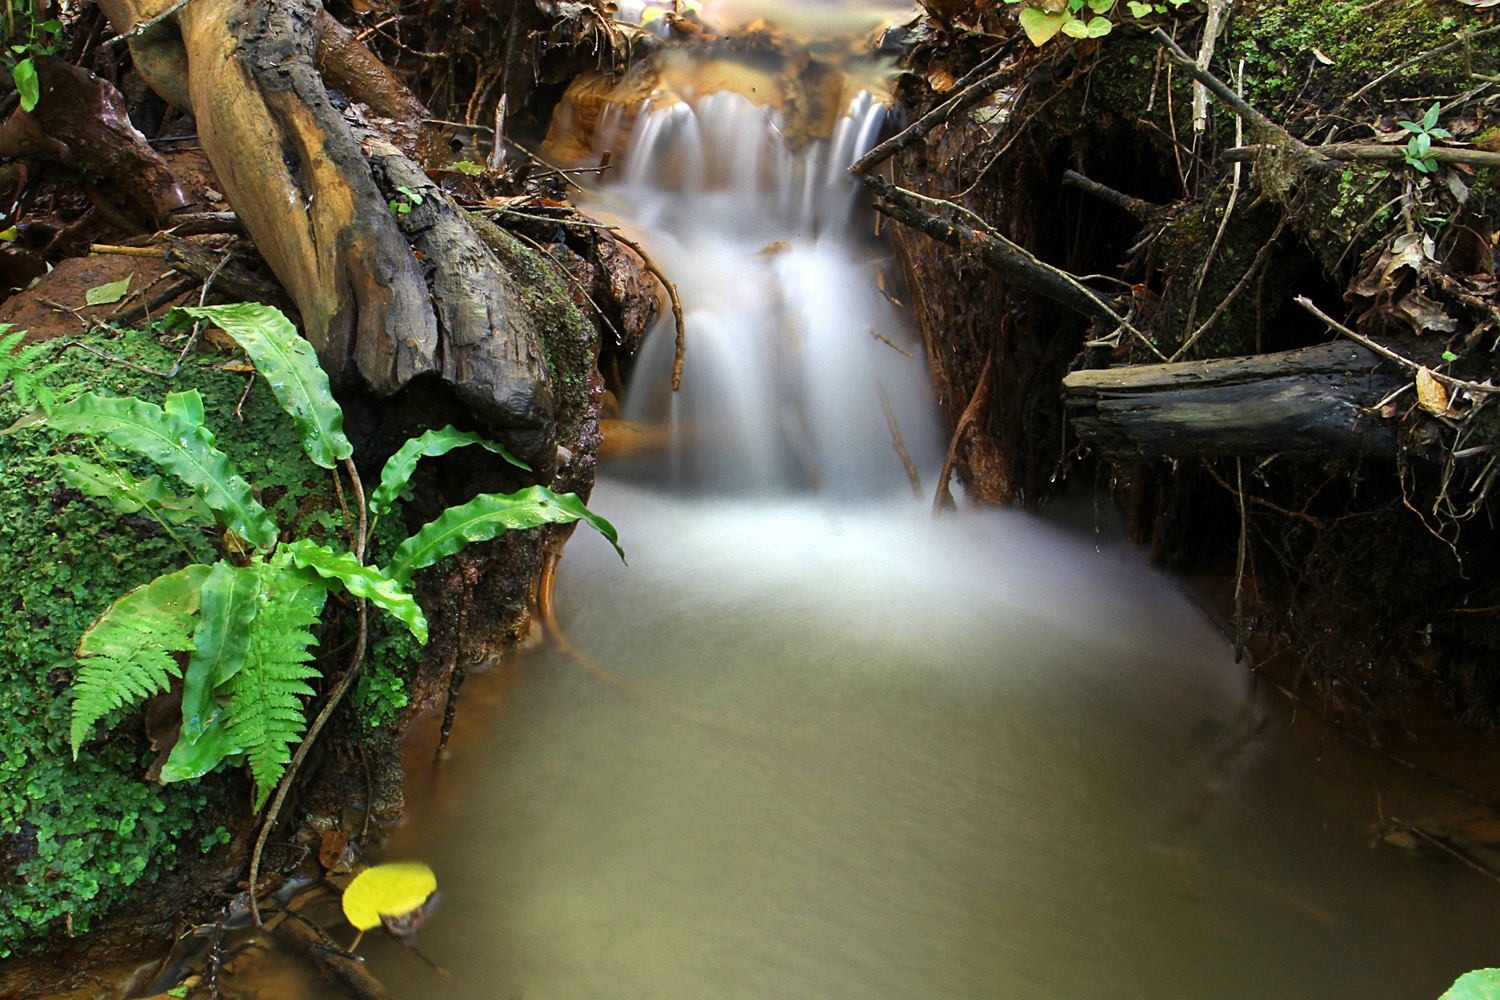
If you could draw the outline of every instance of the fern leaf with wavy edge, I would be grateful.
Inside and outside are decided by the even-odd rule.
[[[135,705],[170,685],[170,679],[182,675],[172,652],[192,650],[193,616],[198,610],[200,588],[210,572],[210,566],[196,565],[161,577],[122,596],[84,633],[76,653],[79,660],[73,687],[71,741],[74,758],[96,722],[111,711]]]
[[[479,445],[500,456],[511,464],[529,472],[532,467],[516,457],[503,446],[472,431],[459,431],[450,425],[438,430],[429,430],[417,437],[408,440],[384,465],[380,483],[370,495],[368,503],[371,512],[375,514],[387,513],[409,480],[421,457],[437,457],[457,448],[472,445]]]
[[[153,404],[133,398],[103,396],[90,392],[52,409],[40,423],[67,433],[102,434],[118,446],[145,455],[198,491],[210,508],[222,517],[227,527],[256,546],[268,548],[276,543],[278,529],[263,506],[252,495],[249,485],[234,469],[227,456],[204,440],[197,427]]]
[[[542,486],[534,486],[511,494],[482,494],[466,505],[449,508],[401,545],[389,565],[388,574],[398,582],[407,583],[414,572],[460,551],[470,543],[489,540],[508,530],[529,528],[551,523],[561,524],[582,520],[597,530],[612,544],[623,560],[624,554],[618,543],[618,534],[610,522],[586,508],[576,494],[556,494]]]
[[[231,336],[249,355],[257,370],[266,379],[284,410],[292,417],[308,456],[315,463],[330,470],[354,451],[343,431],[343,413],[331,393],[328,377],[320,366],[312,345],[300,336],[291,321],[275,307],[257,303],[238,303],[213,306],[183,307],[173,310],[168,322],[182,316],[206,320]]]
[[[421,644],[426,644],[428,637],[428,621],[413,596],[377,567],[360,564],[349,552],[334,552],[329,546],[321,546],[310,540],[302,539],[283,547],[298,567],[310,569],[332,582],[340,583],[356,596],[366,598],[404,623]]]
[[[269,581],[265,602],[251,626],[245,666],[223,686],[229,697],[226,711],[228,740],[245,751],[256,786],[256,811],[263,806],[291,758],[290,745],[299,741],[306,727],[302,699],[316,693],[305,681],[321,673],[309,663],[314,657],[308,648],[317,641],[310,628],[317,622],[328,592],[316,574],[285,568]]]
[[[209,525],[214,523],[213,514],[198,496],[182,497],[169,490],[158,474],[139,481],[123,470],[106,468],[73,455],[62,454],[43,458],[48,462],[57,466],[64,480],[87,495],[108,501],[119,514],[134,514],[148,507],[164,520],[175,525],[194,523]]]

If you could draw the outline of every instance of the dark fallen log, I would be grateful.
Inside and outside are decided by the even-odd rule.
[[[1123,459],[1213,456],[1268,456],[1273,454],[1394,456],[1394,423],[1371,410],[1409,378],[1363,347],[1343,341],[1295,351],[1227,359],[1080,371],[1069,374],[1063,382],[1065,408],[1079,440],[1107,456]]]

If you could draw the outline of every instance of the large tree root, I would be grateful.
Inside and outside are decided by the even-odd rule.
[[[196,0],[129,42],[139,70],[163,98],[192,108],[201,143],[242,223],[300,311],[305,331],[338,389],[392,396],[425,374],[437,377],[490,430],[545,471],[553,465],[553,397],[539,335],[509,276],[469,228],[455,205],[402,151],[334,106],[319,67],[374,114],[404,119],[397,143],[416,153],[423,108],[359,42],[328,17],[317,0]],[[166,5],[142,0],[103,0],[104,10],[120,33],[159,15]]]

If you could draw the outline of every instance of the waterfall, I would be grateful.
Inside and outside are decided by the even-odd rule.
[[[678,286],[687,332],[683,386],[675,401],[670,386],[677,331],[670,314],[659,320],[643,348],[622,414],[631,421],[673,424],[672,456],[633,463],[627,473],[665,478],[676,488],[722,493],[816,491],[841,497],[874,496],[910,489],[908,471],[892,440],[896,433],[930,485],[940,446],[922,350],[901,310],[883,293],[877,280],[887,251],[873,236],[873,214],[846,168],[878,140],[890,109],[866,91],[851,101],[829,137],[792,148],[779,111],[726,90],[696,100],[641,107],[634,118],[619,179],[597,193],[598,202],[646,231],[649,250]],[[606,109],[594,141],[598,155],[619,142],[624,110]]]

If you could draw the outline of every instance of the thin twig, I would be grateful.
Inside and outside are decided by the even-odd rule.
[[[1151,34],[1162,44],[1169,59],[1204,85],[1227,106],[1263,133],[1273,136],[1313,166],[1326,167],[1331,166],[1327,159],[1288,132],[1240,97],[1221,80],[1197,66],[1196,61],[1186,54],[1169,35],[1157,27]]]
[[[1338,161],[1359,160],[1364,161],[1403,162],[1407,155],[1405,146],[1368,143],[1334,143],[1309,148],[1328,159]],[[1429,150],[1428,157],[1439,163],[1453,163],[1484,167],[1500,167],[1500,154],[1481,150],[1435,147]],[[1240,162],[1254,159],[1269,147],[1261,145],[1235,147],[1224,151],[1218,157],[1223,162]]]
[[[100,48],[111,48],[129,41],[142,35],[149,30],[173,16],[192,0],[178,0],[174,4],[161,13],[144,21],[138,23],[129,30],[104,41],[100,44]]]
[[[896,415],[883,385],[877,387],[879,396],[892,436],[892,444],[906,471],[916,499],[921,499],[923,495],[919,473],[904,444]]]
[[[1244,488],[1243,471],[1243,459],[1236,457],[1236,495],[1240,523],[1237,551],[1234,597],[1235,631],[1235,662],[1240,663],[1243,659],[1246,636],[1244,621],[1244,576],[1247,556],[1249,520]]]
[[[196,345],[201,334],[203,320],[195,320],[192,331],[172,368],[168,372],[166,376],[168,380],[175,378],[186,358]],[[227,251],[205,280],[199,299],[199,308],[204,306],[214,281],[220,272],[230,261],[232,254]]]
[[[1392,816],[1388,820],[1395,825],[1421,838],[1471,869],[1496,882],[1500,882],[1500,874],[1478,862],[1454,847],[1445,840],[1430,833],[1421,827]]]
[[[1463,32],[1453,41],[1424,52],[1402,62],[1369,82],[1340,103],[1336,111],[1340,111],[1349,104],[1358,99],[1380,84],[1404,71],[1430,59],[1464,47],[1476,39],[1500,33],[1500,24],[1487,28],[1470,32]]]
[[[923,139],[939,125],[984,99],[1005,84],[1012,76],[1008,69],[985,76],[979,76],[998,62],[1004,52],[1003,47],[984,60],[956,83],[950,96],[905,129],[871,149],[857,160],[849,169],[854,174],[863,175],[897,153]]]
[[[324,706],[312,723],[283,775],[269,810],[262,816],[262,824],[250,862],[249,891],[253,919],[257,927],[262,926],[258,902],[258,877],[261,857],[276,820],[299,771],[322,729],[357,677],[365,654],[368,635],[368,608],[366,599],[360,598],[357,603],[358,613],[358,637],[349,668],[330,694]],[[358,531],[354,553],[357,563],[363,563],[368,528],[366,499],[358,471],[352,458],[345,458],[344,464],[354,490],[358,513]]]
[[[1065,171],[1062,181],[1062,186],[1075,188],[1117,207],[1127,212],[1143,222],[1150,221],[1160,216],[1163,211],[1162,206],[1131,196],[1093,180],[1072,169]]]
[[[1233,0],[1208,0],[1208,11],[1196,63],[1197,67],[1206,72],[1211,64],[1218,39]],[[1200,81],[1195,81],[1193,99],[1193,127],[1195,134],[1205,132],[1208,123],[1207,100],[1207,87]]]
[[[1234,165],[1231,192],[1215,236],[1199,269],[1195,279],[1192,297],[1184,326],[1188,330],[1192,330],[1196,319],[1203,286],[1231,219],[1241,190],[1242,172],[1241,165],[1237,161]],[[1243,141],[1243,118],[1236,117],[1236,145]],[[1173,355],[1172,360],[1177,360],[1187,348],[1186,344]],[[1242,60],[1240,79],[1237,85],[1238,90],[1243,90],[1243,64]],[[1188,340],[1196,340],[1195,335]]]
[[[960,442],[969,425],[975,420],[986,395],[993,373],[993,351],[987,354],[985,364],[975,389],[957,423],[940,473],[933,504],[933,517],[940,516],[946,501],[952,501],[949,483]]]
[[[1196,329],[1173,355],[1171,361],[1177,361],[1210,329],[1223,313],[1237,298],[1248,285],[1253,276],[1260,272],[1288,222],[1288,217],[1283,215],[1271,237],[1258,253],[1256,257],[1237,283],[1198,329]]]
[[[900,346],[879,331],[871,327],[870,332],[875,338],[910,359],[914,359],[915,355]]]
[[[164,258],[168,255],[166,250],[158,247],[139,247],[103,244],[90,244],[89,253],[95,255],[118,255],[151,258]]]
[[[1500,394],[1500,386],[1474,382],[1455,378],[1430,369],[1387,348],[1339,323],[1320,310],[1306,296],[1297,296],[1294,301],[1335,331],[1370,349],[1381,356],[1414,372],[1425,368],[1435,380],[1449,387],[1480,395]]]
[[[675,355],[672,373],[672,387],[674,392],[680,390],[684,362],[686,338],[684,315],[676,286],[657,265],[640,244],[622,235],[618,232],[613,232],[612,237],[635,252],[642,260],[646,268],[662,282],[668,294],[676,327]]]

